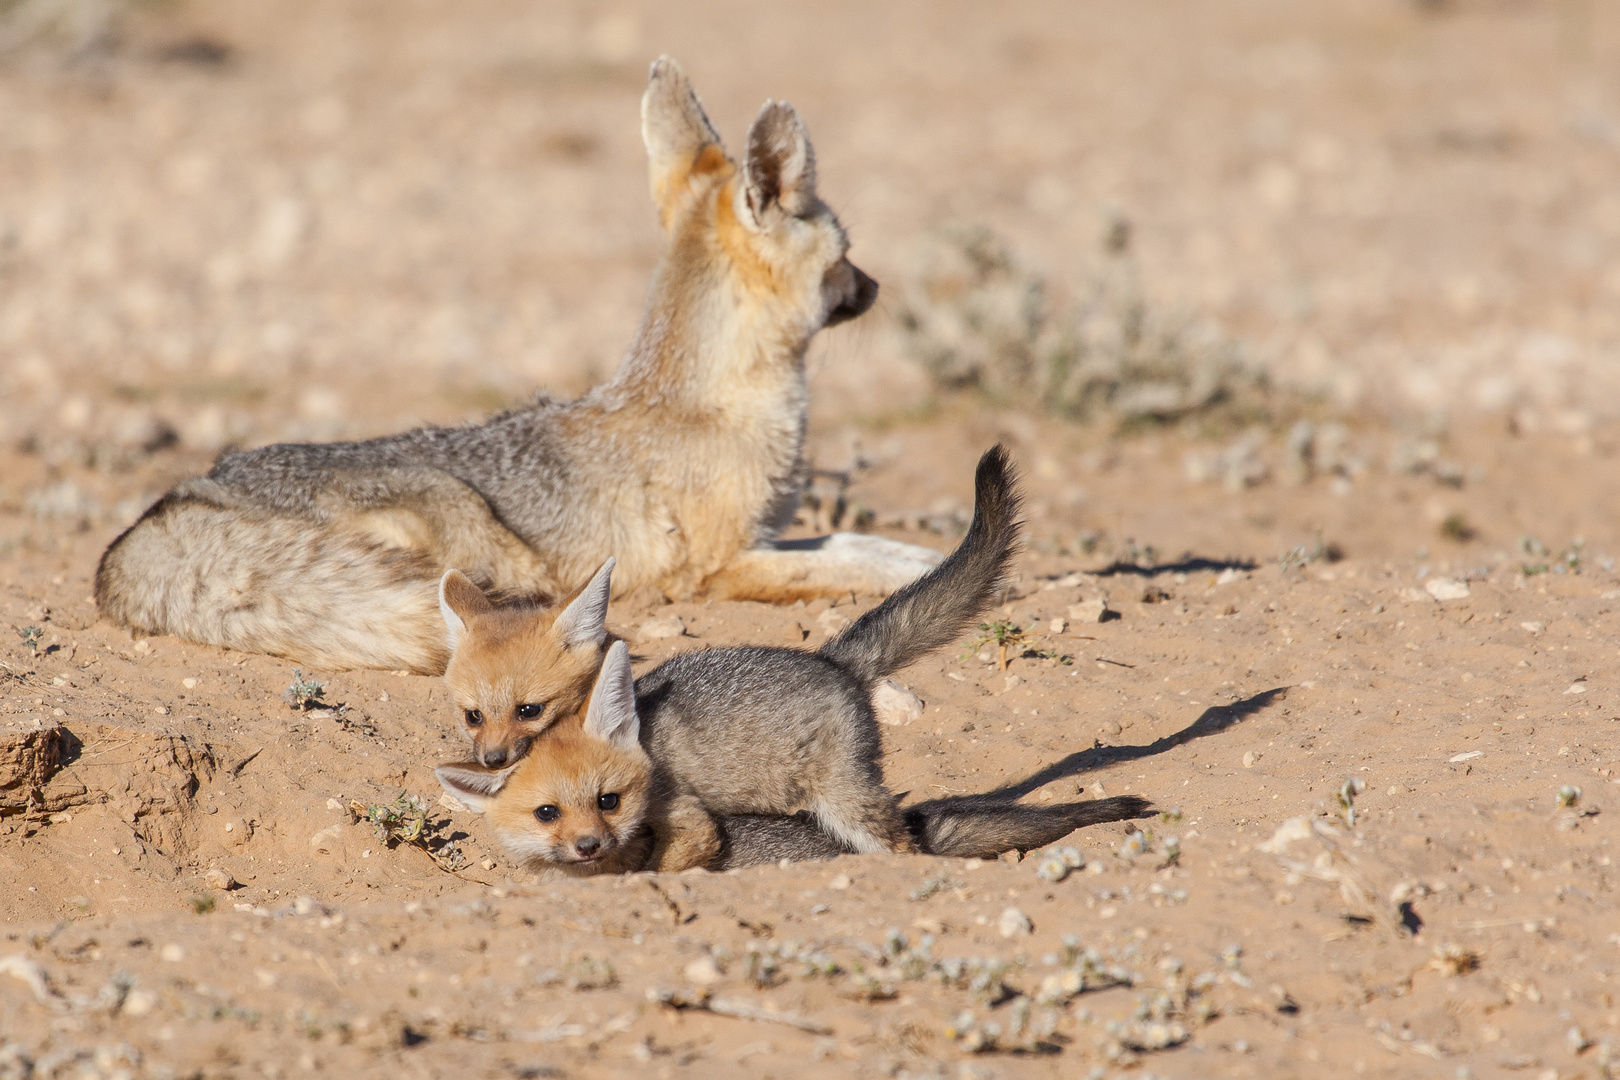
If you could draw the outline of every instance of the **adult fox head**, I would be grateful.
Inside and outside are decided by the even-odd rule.
[[[654,63],[642,104],[643,136],[648,152],[652,195],[672,246],[666,271],[687,280],[693,288],[677,289],[690,302],[704,296],[715,310],[682,311],[681,317],[702,318],[749,310],[762,319],[761,332],[793,335],[800,346],[818,329],[851,319],[869,310],[877,295],[877,283],[848,260],[848,238],[832,211],[817,195],[815,155],[804,125],[790,104],[767,100],[750,129],[741,166],[728,156],[682,68],[666,55]]]
[[[456,570],[447,571],[440,583],[440,609],[449,634],[451,657],[444,675],[460,714],[462,732],[472,741],[479,764],[496,770],[517,762],[527,751],[533,739],[560,718],[578,713],[587,698],[609,643],[605,620],[615,560],[610,557],[579,592],[559,610],[525,606],[496,608],[476,585]]]
[[[616,642],[608,651],[582,717],[567,718],[543,736],[524,759],[508,769],[491,770],[475,762],[442,765],[434,771],[444,788],[468,807],[487,816],[508,855],[523,862],[550,864],[575,873],[591,873],[610,867],[637,834],[648,814],[652,781],[652,764],[640,744],[630,660],[624,642]]]

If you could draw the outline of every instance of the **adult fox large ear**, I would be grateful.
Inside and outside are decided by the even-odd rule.
[[[563,648],[572,648],[584,645],[600,646],[606,638],[605,620],[611,592],[611,575],[617,560],[610,556],[578,595],[568,603],[553,625]]]
[[[456,569],[449,569],[441,579],[439,590],[439,602],[440,610],[448,632],[450,650],[454,651],[465,633],[466,620],[495,609],[483,592],[469,579]]]
[[[668,228],[688,188],[693,175],[715,171],[728,161],[723,147],[683,69],[674,59],[663,55],[651,65],[648,85],[642,100],[642,132],[649,159],[651,191],[663,225]]]
[[[785,102],[766,101],[749,132],[739,211],[758,227],[763,227],[777,210],[798,217],[812,209],[816,201],[816,177],[814,152],[804,125],[793,107]]]
[[[633,680],[627,645],[617,640],[609,650],[594,686],[583,724],[583,730],[586,735],[626,749],[637,746],[639,739],[639,720],[636,712]]]
[[[497,771],[488,769],[475,762],[459,762],[438,766],[435,770],[435,776],[448,793],[475,813],[485,813],[492,804],[512,772],[511,768]]]

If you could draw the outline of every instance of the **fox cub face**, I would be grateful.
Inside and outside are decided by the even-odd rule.
[[[579,713],[599,671],[608,641],[605,623],[614,560],[610,557],[586,586],[559,611],[526,607],[496,608],[473,582],[454,569],[447,572],[440,582],[440,608],[448,630],[452,655],[444,675],[461,715],[461,728],[472,742],[477,762],[489,768],[503,768],[521,759],[534,739],[560,718]]]
[[[829,207],[817,195],[815,157],[805,126],[789,103],[767,101],[749,130],[745,158],[740,167],[730,159],[682,68],[664,56],[654,63],[642,105],[643,135],[649,157],[652,194],[676,253],[676,271],[698,280],[713,272],[719,254],[736,292],[772,311],[772,321],[794,321],[805,338],[820,328],[854,318],[871,308],[879,285],[847,259],[848,237]]]
[[[514,858],[530,864],[542,863],[583,875],[608,870],[636,838],[648,814],[652,781],[652,764],[641,746],[628,651],[623,641],[610,647],[582,718],[569,717],[547,732],[528,755],[508,770],[491,770],[472,762],[439,766],[435,774],[448,792],[475,811],[487,815],[503,848]]]

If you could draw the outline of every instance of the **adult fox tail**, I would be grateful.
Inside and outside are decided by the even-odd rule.
[[[437,604],[435,566],[421,553],[386,546],[359,535],[330,533],[300,519],[230,510],[198,495],[171,493],[152,507],[105,551],[96,575],[95,598],[102,615],[139,633],[171,633],[199,642],[285,656],[320,669],[385,668],[440,674],[448,658],[447,641]]]
[[[897,591],[817,651],[868,686],[956,639],[988,606],[1004,579],[1016,549],[1020,525],[1016,476],[1005,449],[998,445],[982,455],[977,467],[974,516],[965,539],[943,562],[919,579]]]
[[[918,804],[905,810],[905,820],[920,849],[929,854],[969,858],[993,858],[1010,849],[1025,851],[1045,846],[1084,826],[1141,817],[1151,809],[1148,800],[1131,795],[1052,806],[1030,806],[980,795],[939,799]]]

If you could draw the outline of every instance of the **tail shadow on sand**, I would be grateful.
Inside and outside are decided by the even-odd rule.
[[[1253,559],[1245,558],[1212,559],[1188,554],[1173,562],[1144,565],[1131,561],[1117,560],[1101,570],[1091,572],[1097,577],[1107,577],[1127,575],[1143,577],[1177,573],[1218,572],[1226,570],[1254,571],[1258,565]]]
[[[985,795],[1017,799],[1051,782],[1115,764],[1154,756],[1196,739],[1220,733],[1287,696],[1289,686],[1271,689],[1228,705],[1208,707],[1194,722],[1183,729],[1146,745],[1109,747],[1099,746],[1072,754],[1017,783],[1008,785]]]

